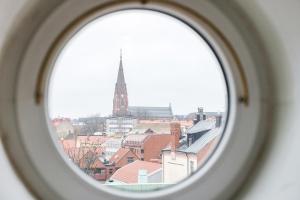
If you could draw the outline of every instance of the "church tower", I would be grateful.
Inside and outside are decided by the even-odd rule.
[[[122,51],[121,49],[120,56],[120,61],[118,73],[117,81],[115,85],[115,89],[113,103],[113,116],[126,116],[128,113],[128,101],[127,90],[124,75],[122,59]]]

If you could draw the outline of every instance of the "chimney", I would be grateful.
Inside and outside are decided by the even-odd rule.
[[[204,116],[203,111],[204,110],[203,107],[198,107],[198,112],[196,114],[196,119],[194,119],[193,123],[194,121],[194,125],[198,123],[200,121],[205,120],[206,117]]]
[[[171,133],[171,151],[174,152],[175,152],[177,147],[179,147],[179,141],[181,133],[181,128],[180,123],[176,122],[172,122],[170,125]]]
[[[215,127],[217,128],[221,127],[222,121],[222,115],[221,114],[216,116],[216,120]]]
[[[203,113],[204,110],[203,107],[198,107],[198,113]]]

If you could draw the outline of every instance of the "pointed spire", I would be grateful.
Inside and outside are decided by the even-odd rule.
[[[117,84],[125,84],[124,72],[123,70],[122,55],[122,49],[120,49],[120,61],[118,73]]]
[[[122,47],[120,50],[120,60],[122,63]]]
[[[120,51],[120,62],[118,72],[117,83],[116,81],[115,90],[113,104],[113,115],[116,116],[123,116],[127,115],[128,109],[128,101],[127,90],[124,75],[122,59],[122,48]]]

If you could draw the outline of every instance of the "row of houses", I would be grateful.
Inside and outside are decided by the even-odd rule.
[[[167,184],[173,184],[186,178],[192,174],[203,165],[209,156],[213,152],[221,137],[221,117],[219,117],[215,120],[204,120],[196,123],[193,127],[189,129],[183,139],[180,130],[180,125],[177,123],[171,123],[171,140],[167,146],[161,150],[159,163],[157,160],[151,160],[143,161],[138,159],[135,161],[119,169],[112,175],[107,183],[112,185],[117,184],[149,184],[153,183],[160,184],[162,183]],[[188,142],[188,138],[192,138],[190,142]]]
[[[191,127],[185,132],[182,131],[182,127],[180,123],[176,122],[169,123],[167,128],[164,126],[154,130],[142,126],[143,133],[135,132],[128,135],[124,138],[118,138],[106,136],[79,136],[75,139],[67,139],[61,140],[65,151],[68,154],[69,158],[88,174],[92,176],[97,180],[110,184],[121,183],[125,184],[144,183],[174,183],[186,177],[194,172],[202,165],[213,150],[221,137],[221,133],[220,129],[222,116],[204,119],[198,116]],[[159,134],[157,130],[161,131]],[[77,149],[76,151],[71,149]]]
[[[88,174],[93,176],[96,179],[100,181],[106,181],[120,168],[137,160],[141,161],[150,162],[161,163],[161,150],[169,145],[171,134],[159,134],[151,131],[141,134],[133,134],[129,135],[125,138],[117,138],[106,136],[79,136],[74,139],[62,139],[61,142],[65,152],[71,160]]]

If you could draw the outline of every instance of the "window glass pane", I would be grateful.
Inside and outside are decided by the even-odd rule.
[[[227,94],[225,78],[217,58],[213,51],[203,38],[190,27],[181,21],[168,15],[153,11],[141,10],[127,10],[109,14],[92,21],[85,26],[68,41],[60,53],[55,63],[49,85],[49,101],[48,111],[52,132],[71,161],[86,174],[105,186],[140,192],[159,189],[176,184],[188,177],[202,167],[216,147],[222,135],[222,129],[226,122],[227,108]]]

